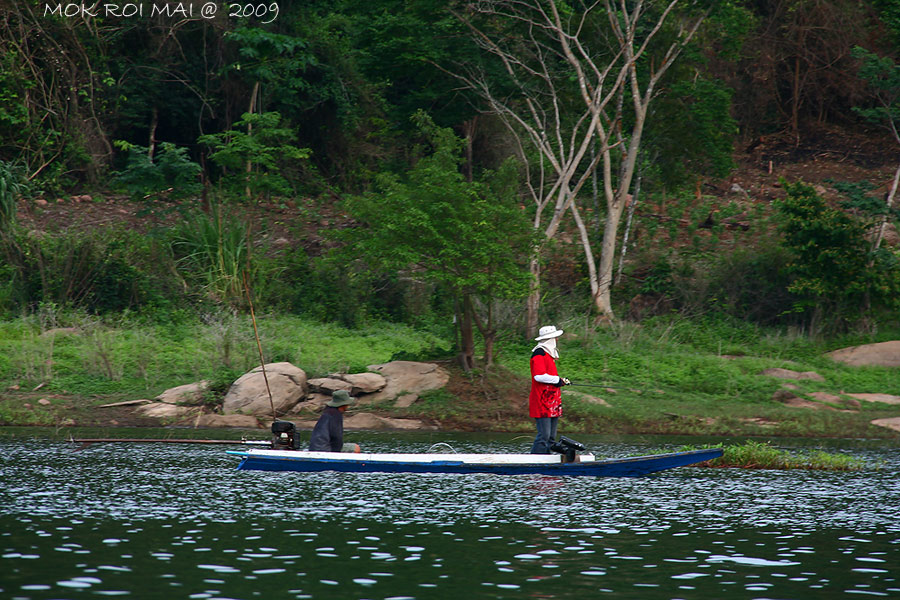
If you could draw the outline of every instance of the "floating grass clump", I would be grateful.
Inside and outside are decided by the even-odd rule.
[[[864,469],[870,466],[862,460],[842,454],[835,454],[817,450],[799,454],[794,454],[771,446],[767,443],[749,441],[739,445],[730,445],[720,444],[703,446],[700,448],[722,448],[724,452],[722,457],[710,461],[700,466],[719,467],[732,467],[752,469],[776,469],[781,470],[798,469],[844,471],[855,471]],[[682,450],[694,450],[698,447],[686,447]]]

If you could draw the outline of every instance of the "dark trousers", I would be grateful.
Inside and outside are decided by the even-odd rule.
[[[550,446],[555,439],[557,431],[557,425],[558,417],[546,417],[544,418],[535,418],[537,433],[531,451],[532,454],[551,454]]]

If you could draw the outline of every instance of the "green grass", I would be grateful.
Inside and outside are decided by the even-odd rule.
[[[785,406],[771,398],[787,382],[759,374],[769,366],[820,373],[825,381],[792,381],[801,397],[818,391],[833,394],[862,392],[900,395],[900,369],[842,366],[823,355],[845,345],[900,339],[900,332],[882,332],[879,337],[820,340],[726,320],[692,320],[670,318],[595,330],[572,323],[560,323],[569,335],[561,339],[558,371],[575,382],[602,384],[614,389],[572,387],[567,390],[605,399],[611,406],[602,406],[576,394],[566,394],[561,428],[568,433],[642,433],[716,435],[899,438],[895,431],[871,425],[870,420],[900,415],[900,407],[862,401],[859,411],[815,410]],[[50,334],[48,321],[37,315],[0,322],[0,390],[19,385],[19,404],[32,401],[26,392],[43,383],[40,393],[95,398],[95,403],[154,397],[168,388],[205,379],[214,381],[220,387],[258,365],[259,358],[250,318],[223,312],[190,322],[153,324],[127,317],[103,319],[62,310],[52,318],[52,327],[74,327],[78,332]],[[356,330],[293,316],[259,315],[258,324],[266,362],[291,362],[315,378],[333,372],[363,372],[369,365],[409,357],[447,353],[450,343],[435,335],[398,324],[374,323]],[[398,416],[416,416],[466,424],[485,430],[514,431],[531,428],[530,420],[513,403],[527,398],[531,341],[504,342],[498,349],[499,381],[492,381],[491,401],[476,385],[471,395],[480,401],[460,402],[445,390],[423,396],[421,401]],[[22,422],[23,410],[0,400],[0,422]],[[60,411],[38,416],[42,422],[54,420]]]
[[[28,403],[18,403],[0,402],[0,424],[7,424],[26,423],[31,425],[52,426],[57,425],[61,422],[58,416],[51,410],[39,405]]]
[[[702,448],[722,448],[724,452],[723,456],[708,462],[709,467],[734,467],[738,468],[787,470],[796,469],[842,471],[857,471],[872,467],[864,461],[847,455],[815,451],[796,454],[772,447],[767,443],[749,441],[739,445],[731,445],[719,444],[702,446]],[[692,446],[687,446],[680,449],[683,451],[700,449]]]
[[[211,316],[200,322],[161,326],[120,319],[107,321],[76,313],[59,316],[56,326],[76,328],[76,332],[55,333],[44,331],[36,318],[30,317],[0,323],[0,385],[3,389],[16,384],[23,390],[44,383],[43,392],[87,395],[121,395],[136,398],[153,396],[170,387],[220,376],[223,369],[239,375],[259,365],[259,355],[250,319],[223,315]],[[266,362],[290,361],[314,377],[337,371],[350,372],[367,371],[367,365],[387,362],[397,352],[420,353],[444,345],[443,340],[403,325],[378,323],[354,331],[333,325],[317,323],[293,316],[260,316],[257,322]]]
[[[558,371],[574,382],[601,384],[614,390],[573,386],[570,390],[603,398],[612,406],[606,407],[570,398],[565,401],[563,421],[567,430],[576,433],[606,432],[625,433],[672,433],[729,435],[823,436],[896,438],[898,433],[869,424],[873,419],[900,415],[900,407],[862,401],[858,412],[845,412],[788,407],[772,399],[774,393],[788,383],[798,386],[794,393],[804,398],[816,391],[840,396],[843,392],[900,394],[900,369],[881,367],[850,367],[831,360],[825,353],[841,347],[900,338],[899,331],[881,331],[878,336],[853,336],[826,340],[724,319],[687,319],[673,316],[607,329],[587,329],[583,323],[560,323],[568,335],[561,339]],[[523,378],[528,378],[531,342],[505,345],[500,354],[500,364]],[[775,367],[819,373],[825,381],[783,380],[761,375],[762,370]]]
[[[759,375],[763,369],[777,367],[798,371],[814,371],[825,377],[823,382],[807,380],[792,381],[804,393],[823,391],[836,394],[842,392],[877,392],[900,395],[900,370],[886,367],[849,367],[831,360],[824,353],[846,345],[900,338],[900,332],[884,332],[878,338],[843,340],[815,340],[799,335],[791,336],[745,324],[733,323],[724,324],[699,320],[691,321],[673,318],[669,320],[652,320],[640,326],[632,325],[617,329],[579,331],[578,327],[565,327],[576,339],[562,339],[557,367],[560,373],[574,382],[601,384],[622,391],[617,397],[629,397],[629,390],[640,390],[643,394],[661,390],[667,398],[696,401],[754,403],[768,402],[774,392],[783,386],[787,381]],[[500,359],[503,366],[526,378],[531,344],[520,344],[504,349]],[[573,388],[591,394],[591,388]]]

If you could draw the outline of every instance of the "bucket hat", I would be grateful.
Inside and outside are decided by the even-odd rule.
[[[563,330],[559,329],[552,325],[548,325],[540,328],[538,337],[535,338],[536,341],[541,341],[558,337],[564,333]]]
[[[332,393],[332,398],[326,404],[326,406],[337,407],[353,404],[355,401],[346,390],[337,390]]]

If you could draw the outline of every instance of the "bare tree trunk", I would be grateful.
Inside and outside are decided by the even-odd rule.
[[[252,170],[252,163],[248,158],[245,169],[246,175],[245,194],[247,199],[250,200],[252,196],[250,186],[250,177]],[[256,109],[257,98],[260,85],[257,80],[254,85],[251,95],[248,111],[249,114],[253,114]],[[252,135],[252,123],[248,123],[247,128],[247,132],[248,136]]]
[[[494,348],[496,333],[491,329],[488,334],[489,335],[484,336],[484,355],[483,359],[485,372],[493,366]]]
[[[627,216],[624,234],[623,235],[622,247],[619,260],[619,264],[615,280],[616,285],[620,283],[623,271],[625,259],[627,253],[630,234],[634,215],[639,199],[642,181],[643,163],[638,168],[637,178],[634,192],[630,200],[626,202],[627,206]]]
[[[898,164],[891,187],[886,198],[886,210],[885,214],[882,218],[873,245],[873,252],[877,251],[880,247],[889,219],[889,214],[892,208],[893,204],[900,182],[900,164]]]
[[[596,290],[593,297],[594,301],[594,306],[597,312],[596,323],[608,323],[616,321],[611,302],[611,292],[612,276],[618,226],[621,218],[623,201],[617,194],[616,199],[609,208],[605,222],[603,240],[601,245],[600,260]]]
[[[615,251],[617,243],[618,228],[630,189],[636,166],[649,106],[655,94],[656,85],[696,33],[705,17],[705,13],[681,25],[679,35],[669,46],[658,67],[654,68],[651,62],[647,76],[638,76],[638,58],[644,53],[648,41],[662,25],[679,0],[671,0],[643,42],[636,39],[642,25],[639,21],[642,13],[643,2],[639,0],[630,13],[623,10],[614,18],[615,11],[609,0],[604,0],[613,32],[619,43],[627,73],[628,84],[617,91],[621,100],[627,92],[633,105],[634,123],[625,149],[625,140],[620,137],[623,154],[615,191],[609,183],[605,187],[607,202],[607,212],[598,271],[597,292],[594,296],[594,306],[598,313],[597,322],[612,322],[615,318],[612,308],[611,297]],[[610,180],[613,145],[606,144],[603,149],[604,177]],[[603,120],[597,120],[600,139],[607,134],[599,127]],[[621,123],[618,113],[615,119],[608,119],[609,122]]]
[[[463,123],[463,127],[465,138],[465,153],[466,159],[464,168],[467,181],[471,183],[473,180],[473,143],[478,119],[477,115],[471,119]]]
[[[458,359],[461,368],[467,373],[474,368],[474,342],[473,319],[473,310],[471,304],[471,300],[468,295],[464,295],[461,302],[462,306],[461,314],[458,316],[457,320],[460,336],[460,345]]]
[[[517,92],[500,95],[486,73],[466,64],[452,73],[485,100],[489,111],[499,115],[517,140],[526,171],[526,184],[536,204],[534,227],[548,239],[554,238],[567,211],[573,209],[586,256],[594,256],[575,204],[579,189],[594,176],[596,165],[602,160],[607,213],[599,269],[592,279],[593,300],[603,319],[613,319],[609,298],[618,226],[632,180],[648,106],[656,85],[699,28],[706,14],[678,15],[677,34],[658,61],[644,60],[651,42],[680,1],[672,0],[664,3],[654,22],[644,22],[645,1],[621,2],[602,0],[575,11],[567,4],[561,12],[556,0],[496,0],[468,5],[473,11],[490,15],[497,30],[482,30],[464,14],[457,15],[471,30],[473,39],[482,49],[498,58]],[[621,144],[610,144],[611,134],[619,132],[623,118],[622,101],[626,92],[634,104],[635,122],[627,149],[622,146],[623,163],[615,189],[612,180],[613,149]],[[535,278],[527,305],[528,333],[536,332],[539,297],[538,257],[532,257],[531,272]],[[505,36],[503,29],[506,22],[527,28],[528,37]],[[566,106],[573,95],[583,99],[584,111],[576,115]],[[609,28],[590,14],[598,7],[605,8]],[[553,201],[554,214],[543,227],[541,213]],[[598,39],[612,40],[612,47],[596,50],[603,45]],[[540,179],[533,182],[532,171],[540,169]],[[522,146],[529,142],[535,152],[525,152]],[[638,64],[649,72],[637,74]],[[540,161],[528,160],[536,153]],[[561,61],[570,68],[560,70]]]
[[[588,275],[591,288],[592,299],[599,293],[596,266],[590,242],[588,230],[580,215],[576,204],[571,204],[571,209],[575,223],[581,238],[582,248],[584,249],[585,257],[588,269]]]
[[[483,364],[485,371],[489,370],[493,363],[495,339],[496,339],[496,331],[493,321],[493,301],[489,299],[486,306],[486,319],[482,320],[479,316],[477,311],[473,307],[472,314],[476,325],[482,336],[484,345]]]
[[[583,162],[595,142],[596,126],[602,111],[585,109],[580,115],[572,115],[564,108],[566,92],[555,79],[558,75],[552,63],[555,59],[546,43],[566,34],[562,28],[558,30],[539,0],[518,1],[477,4],[476,10],[506,20],[517,21],[541,31],[549,37],[545,40],[532,38],[523,45],[505,46],[506,39],[501,36],[496,40],[476,27],[464,13],[456,16],[470,26],[474,40],[482,49],[498,58],[513,80],[521,85],[516,94],[495,95],[493,83],[485,73],[469,65],[460,65],[458,70],[447,71],[484,99],[489,111],[499,116],[516,140],[518,154],[525,168],[525,185],[535,203],[534,229],[550,240],[559,230],[561,221],[574,201],[578,190],[592,176],[592,172],[584,167]],[[595,105],[602,105],[615,95],[604,90],[604,83],[611,72],[615,72],[613,89],[624,81],[624,68],[611,64],[599,69],[590,68],[577,74],[582,87],[598,90],[592,101]],[[540,249],[530,260],[532,286],[526,302],[526,325],[529,335],[536,334],[540,296]],[[536,70],[526,66],[519,51],[540,63]],[[544,222],[543,213],[553,203],[553,213],[548,222]],[[529,144],[534,150],[525,150]]]
[[[156,138],[156,132],[158,125],[158,119],[159,115],[158,108],[154,105],[152,112],[148,144],[148,156],[151,162],[153,161],[157,141]]]

